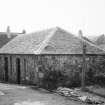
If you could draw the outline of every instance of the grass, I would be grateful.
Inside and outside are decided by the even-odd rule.
[[[92,86],[88,87],[88,92],[101,97],[105,98],[105,87],[103,87],[96,85],[98,86]]]

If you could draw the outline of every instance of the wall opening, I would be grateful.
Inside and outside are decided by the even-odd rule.
[[[19,85],[21,81],[21,77],[20,64],[20,59],[18,57],[16,60],[16,65],[17,77],[17,82]]]
[[[10,56],[10,74],[12,78],[12,56]]]
[[[4,63],[5,75],[5,80],[7,83],[8,79],[8,57],[5,57],[4,59]]]
[[[26,80],[26,59],[24,59],[24,80]]]

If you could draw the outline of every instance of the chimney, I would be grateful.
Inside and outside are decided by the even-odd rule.
[[[78,35],[81,39],[83,36],[82,30],[80,30],[78,31]]]
[[[24,28],[22,32],[24,34],[26,34],[26,30]]]
[[[7,32],[6,30],[7,34],[7,37],[10,38],[11,36],[10,26],[7,26]]]
[[[82,44],[86,42],[85,41],[84,42],[85,38],[83,35],[83,34],[82,30],[80,30],[78,31],[78,35],[81,39],[81,42]],[[83,41],[83,39],[84,39],[84,40]]]

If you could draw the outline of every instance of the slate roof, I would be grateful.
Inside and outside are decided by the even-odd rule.
[[[5,47],[1,48],[0,53],[17,54],[82,54],[82,42],[85,42],[86,46],[87,54],[105,54],[105,51],[104,51],[92,43],[82,38],[76,36],[58,27],[54,27],[56,28],[53,28],[37,32],[28,34],[25,34],[18,36],[5,45],[3,46]]]
[[[98,36],[96,40],[94,42],[95,44],[104,50],[105,50],[105,35],[103,34],[99,36]]]
[[[0,49],[2,47],[11,40],[17,36],[17,33],[11,33],[10,37],[8,37],[7,32],[0,32]]]
[[[97,44],[98,45],[105,44],[105,35],[103,34],[99,36],[98,36],[96,40],[94,41],[96,45]]]

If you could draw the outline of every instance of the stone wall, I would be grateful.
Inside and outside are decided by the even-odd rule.
[[[20,60],[21,82],[21,83],[26,84],[39,84],[41,79],[42,79],[46,70],[59,70],[64,71],[65,74],[69,76],[72,76],[74,71],[77,72],[79,72],[81,76],[82,64],[82,55],[13,55],[7,54],[9,55],[4,54],[6,55],[0,55],[0,80],[5,81],[5,63],[4,58],[7,57],[8,59],[8,82],[18,83],[17,82],[17,71],[16,67],[17,67],[16,63],[16,59],[19,58]],[[97,56],[87,56],[86,60],[87,64],[93,64],[94,60],[95,58],[96,60]],[[87,70],[88,72],[89,65],[87,65]]]

